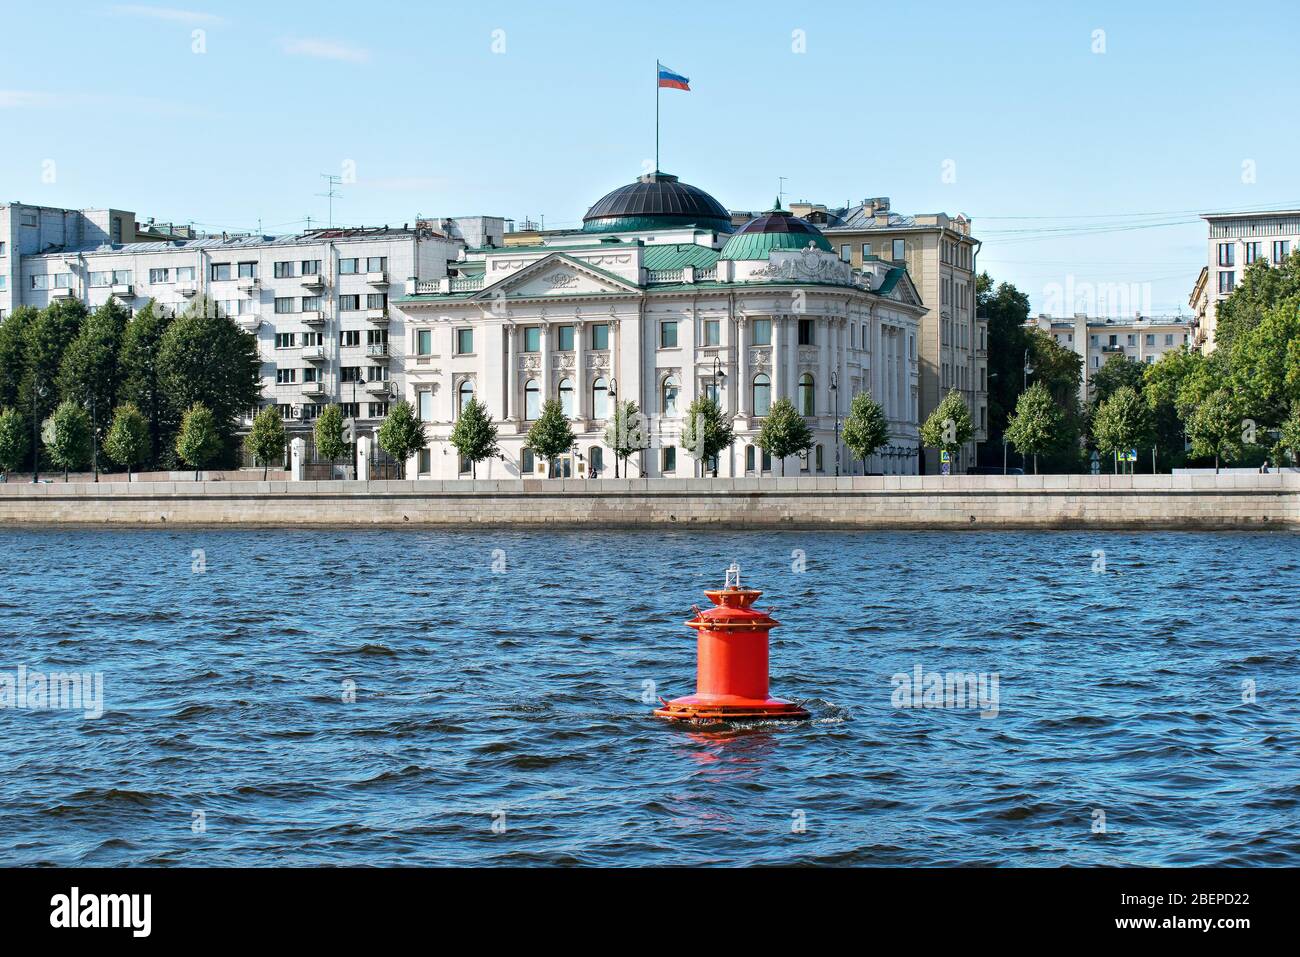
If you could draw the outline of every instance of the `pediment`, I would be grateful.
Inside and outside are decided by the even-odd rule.
[[[483,288],[474,298],[479,299],[544,299],[580,295],[584,296],[604,294],[622,296],[641,292],[637,285],[621,277],[589,265],[572,257],[556,252],[516,271],[506,278]]]

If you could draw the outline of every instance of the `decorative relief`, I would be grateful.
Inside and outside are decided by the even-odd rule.
[[[570,370],[574,368],[574,355],[571,353],[559,353],[552,356],[552,369]]]
[[[802,364],[815,364],[818,360],[818,353],[816,349],[801,348],[798,352],[798,356],[797,361]]]
[[[557,271],[546,276],[544,281],[550,288],[561,289],[572,288],[578,285],[579,278],[575,273],[564,271]]]
[[[817,250],[811,246],[793,254],[774,253],[766,266],[752,271],[750,276],[773,279],[849,282],[851,278],[851,267],[835,256]]]
[[[519,368],[523,371],[540,371],[541,366],[540,355],[533,353],[520,355]]]
[[[749,351],[749,365],[752,367],[766,367],[770,361],[770,350],[766,348],[756,348]]]
[[[586,365],[588,369],[604,371],[608,369],[609,365],[609,357],[608,352],[588,352],[586,355]]]

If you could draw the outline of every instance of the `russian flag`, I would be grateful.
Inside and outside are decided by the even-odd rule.
[[[658,87],[690,91],[689,78],[673,71],[657,61],[658,73]]]

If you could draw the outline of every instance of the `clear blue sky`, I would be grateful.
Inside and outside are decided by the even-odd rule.
[[[1294,51],[1300,15],[1293,3],[1236,11],[1220,3],[776,2],[635,4],[620,2],[365,3],[176,1],[174,6],[84,2],[7,4],[0,54],[0,171],[5,199],[73,207],[113,206],[210,227],[289,232],[326,217],[323,173],[340,173],[351,159],[357,178],[335,203],[336,222],[397,225],[421,215],[488,214],[573,225],[600,194],[635,177],[653,150],[655,57],[691,78],[692,93],[664,90],[662,168],[710,191],[731,208],[766,208],[784,176],[787,198],[836,203],[887,194],[899,212],[966,212],[985,243],[980,265],[1023,288],[1041,308],[1048,282],[1150,283],[1156,312],[1182,306],[1205,256],[1201,210],[1300,205],[1300,132],[1289,111],[1300,85]],[[206,31],[206,53],[191,52],[195,29]],[[1105,53],[1092,53],[1094,30],[1105,30]],[[795,30],[805,31],[806,53],[792,51]],[[1242,183],[1245,160],[1254,161],[1255,183]],[[55,182],[41,179],[52,159]],[[956,182],[942,180],[948,159]]]

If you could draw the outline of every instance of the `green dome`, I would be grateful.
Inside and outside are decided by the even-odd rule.
[[[727,241],[720,255],[723,260],[767,260],[772,250],[795,250],[808,248],[810,244],[815,248],[828,252],[834,251],[830,243],[815,226],[785,210],[778,207],[746,223]]]
[[[583,232],[638,231],[690,227],[729,233],[733,228],[729,212],[717,200],[699,188],[680,182],[676,176],[661,172],[655,172],[608,193],[594,204],[584,217]]]

